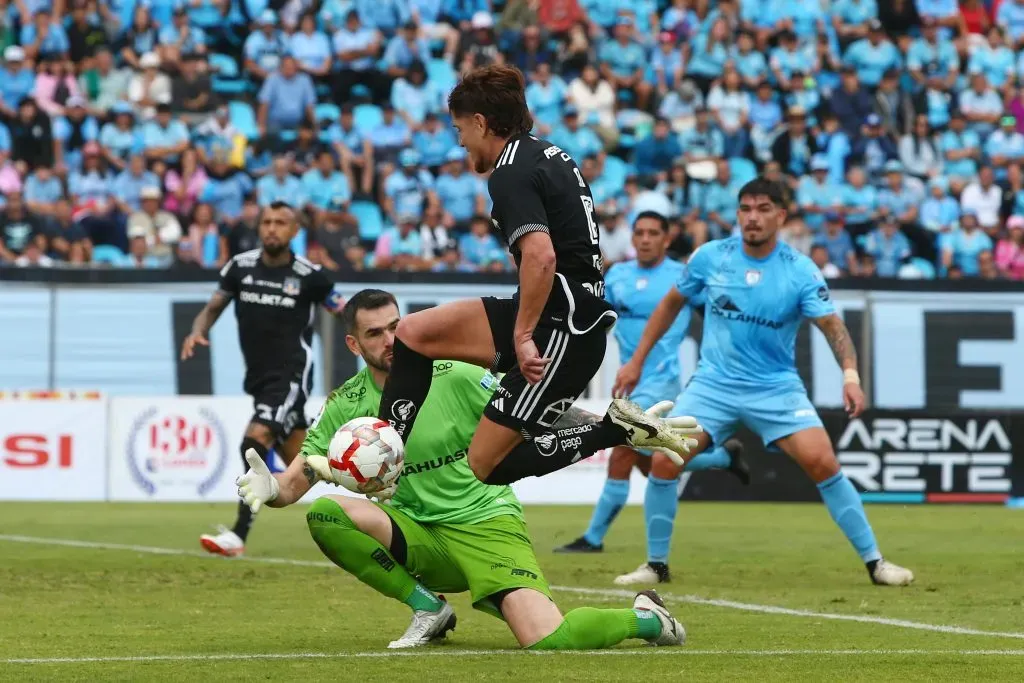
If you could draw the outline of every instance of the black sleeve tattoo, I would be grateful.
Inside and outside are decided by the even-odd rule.
[[[314,469],[310,466],[308,462],[305,462],[303,465],[302,472],[311,487],[318,481],[318,477]]]
[[[857,369],[857,354],[853,341],[845,324],[837,314],[832,314],[815,320],[816,324],[824,335],[837,361],[841,368]]]

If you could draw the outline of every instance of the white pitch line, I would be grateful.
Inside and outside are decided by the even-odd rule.
[[[719,607],[759,613],[875,624],[925,631],[961,635],[982,636],[1024,639],[1024,633],[989,631],[965,627],[918,622],[876,616],[827,613],[718,599],[711,599],[693,595],[681,595],[662,593],[663,597],[669,600],[685,603]],[[14,535],[0,535],[0,541],[92,549],[117,550],[159,555],[182,556],[221,560],[225,558],[200,551],[147,546]],[[229,560],[269,564],[312,567],[335,567],[331,562],[245,555]],[[633,599],[635,592],[618,589],[605,589],[551,585],[556,592],[573,593],[603,597],[617,597]]]
[[[569,656],[578,655],[595,656],[738,656],[761,657],[802,656],[1024,656],[1024,649],[999,650],[963,650],[949,649],[937,650],[915,649],[821,650],[805,649],[723,650],[706,650],[679,648],[650,648],[642,647],[623,649],[565,651],[537,651],[510,649],[488,649],[480,650],[450,649],[443,646],[435,646],[428,649],[406,650],[386,650],[366,652],[338,653],[299,652],[293,653],[229,653],[189,655],[163,655],[84,657],[24,658],[0,660],[0,664],[16,665],[104,663],[138,663],[161,662],[218,661],[386,658],[393,657],[408,657],[537,656]]]

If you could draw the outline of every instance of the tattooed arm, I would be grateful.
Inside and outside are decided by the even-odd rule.
[[[839,365],[844,371],[848,369],[857,370],[857,355],[853,341],[845,324],[838,314],[833,313],[822,317],[814,318],[813,322],[824,335]]]
[[[844,404],[848,413],[852,417],[857,417],[862,413],[866,405],[866,399],[860,385],[860,380],[858,372],[857,356],[853,341],[845,324],[838,314],[833,314],[812,319],[814,323],[824,335],[844,375],[843,388]]]
[[[272,475],[277,481],[279,488],[278,496],[273,500],[266,503],[269,507],[284,507],[295,503],[305,495],[320,478],[316,471],[310,464],[305,455],[301,455],[294,459],[284,472]]]

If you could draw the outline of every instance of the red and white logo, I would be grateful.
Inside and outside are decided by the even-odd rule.
[[[129,431],[125,452],[130,476],[134,483],[150,496],[156,495],[161,488],[190,488],[203,498],[223,475],[227,462],[228,445],[224,427],[214,412],[203,407],[173,411],[151,407],[138,416]]]

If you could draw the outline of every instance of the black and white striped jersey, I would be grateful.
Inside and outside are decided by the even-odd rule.
[[[594,202],[591,191],[574,160],[557,146],[528,134],[512,137],[499,156],[488,183],[492,202],[492,222],[501,231],[518,266],[522,260],[517,241],[530,232],[543,232],[549,234],[556,256],[556,275],[553,289],[541,318],[544,323],[574,334],[582,334],[596,328],[605,329],[615,321],[615,313],[604,300],[603,266]]]
[[[320,267],[301,257],[293,255],[290,264],[278,267],[269,267],[262,261],[260,248],[235,255],[220,271],[219,292],[233,300],[238,325],[240,345],[246,365],[245,389],[247,393],[257,384],[276,377],[308,376],[313,363],[312,344],[313,326],[315,310],[331,296],[333,284]]]

